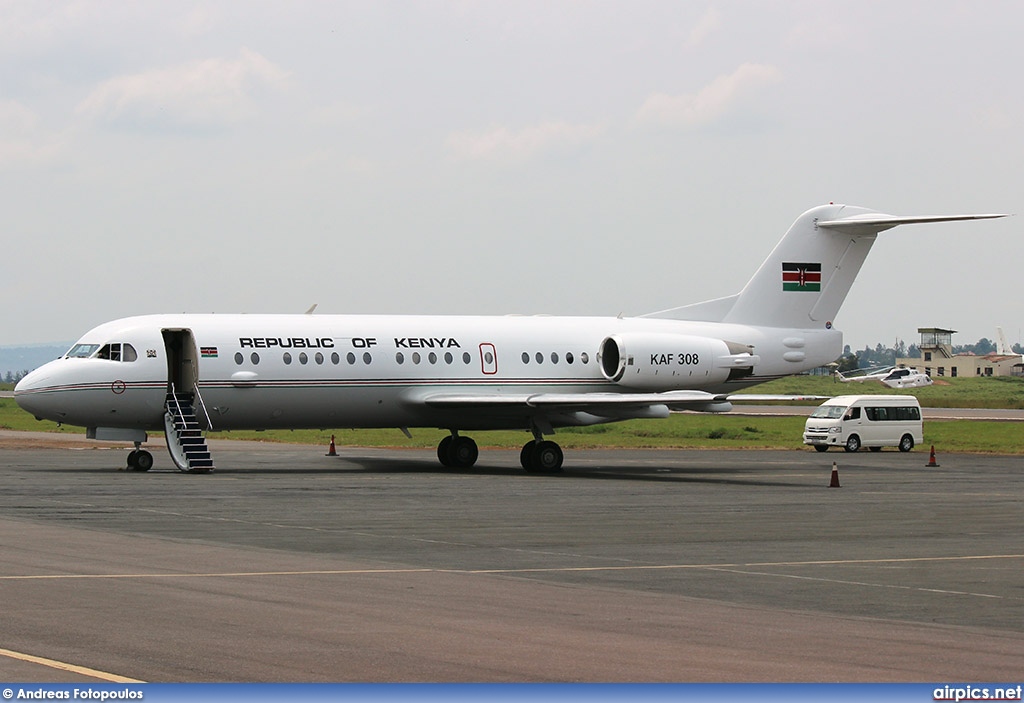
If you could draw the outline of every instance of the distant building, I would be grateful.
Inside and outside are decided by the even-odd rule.
[[[918,346],[921,353],[921,358],[899,358],[895,360],[897,365],[915,369],[928,375],[934,379],[943,377],[1016,376],[1024,375],[1024,358],[1018,354],[1009,355],[992,353],[980,356],[975,354],[953,354],[951,336],[957,331],[937,328],[918,328],[922,340]]]

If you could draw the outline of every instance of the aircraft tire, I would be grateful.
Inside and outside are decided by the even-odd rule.
[[[128,465],[131,470],[143,472],[149,471],[154,466],[154,460],[152,454],[145,450],[137,450],[130,453],[128,459]]]
[[[521,462],[528,473],[538,473],[553,474],[561,471],[564,458],[563,452],[558,444],[552,441],[530,442],[521,450]]]
[[[532,472],[532,466],[531,462],[532,458],[532,453],[536,443],[536,442],[532,440],[523,445],[520,455],[520,461],[522,468],[529,472]]]
[[[453,436],[450,435],[443,438],[440,442],[437,448],[437,456],[441,464],[446,467],[452,467],[451,460],[450,450],[453,440]]]
[[[475,441],[468,437],[461,437],[453,437],[447,449],[449,465],[455,468],[471,468],[476,462],[479,455],[479,451]]]

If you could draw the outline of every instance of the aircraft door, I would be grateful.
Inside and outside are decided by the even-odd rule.
[[[162,333],[164,340],[168,366],[168,392],[175,391],[179,393],[193,393],[199,377],[198,362],[198,354],[194,338],[190,329],[163,329]]]
[[[497,373],[497,356],[495,346],[491,343],[480,343],[479,349],[482,373],[486,375],[493,375]]]

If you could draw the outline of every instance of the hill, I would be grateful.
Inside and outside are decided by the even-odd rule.
[[[25,372],[30,371],[64,354],[70,348],[71,342],[61,344],[46,344],[19,346],[0,346],[0,379],[9,381],[13,378],[20,378]]]

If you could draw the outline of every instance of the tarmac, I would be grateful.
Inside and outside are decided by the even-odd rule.
[[[1021,524],[1024,475],[1019,457],[941,453],[930,468],[928,452],[700,451],[567,451],[565,472],[552,477],[525,474],[516,452],[483,450],[474,470],[444,470],[432,452],[338,447],[339,457],[325,456],[326,447],[212,440],[217,473],[194,476],[173,472],[165,450],[153,444],[158,467],[147,474],[124,471],[126,450],[74,439],[0,431],[0,681],[550,682],[984,681],[1019,682],[1024,654],[1024,536]],[[833,461],[841,487],[830,488]]]

